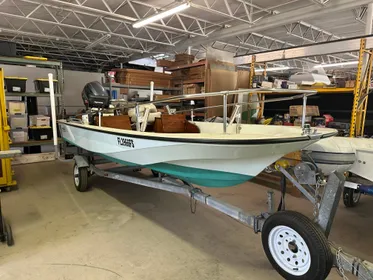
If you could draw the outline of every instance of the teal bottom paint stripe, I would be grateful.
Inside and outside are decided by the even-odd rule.
[[[166,174],[170,175],[190,183],[195,184],[202,186],[209,187],[228,187],[240,184],[245,182],[253,178],[253,176],[244,175],[233,173],[189,167],[182,166],[166,163],[159,163],[153,164],[144,166],[144,167]],[[131,166],[137,166],[136,164],[113,158],[107,155],[99,154],[103,157],[111,161],[119,163],[124,165]]]
[[[207,187],[228,187],[237,185],[245,182],[253,178],[253,176],[244,175],[240,174],[211,170],[188,167],[182,166],[166,163],[159,163],[143,166],[161,173],[167,174],[185,181],[189,183]],[[114,162],[128,166],[139,166],[133,163],[114,158],[105,154],[97,154],[108,160]],[[78,146],[68,140],[64,138],[64,140],[76,146]]]

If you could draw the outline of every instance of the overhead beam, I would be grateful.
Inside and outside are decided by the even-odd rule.
[[[357,0],[353,1],[349,0],[334,0],[324,7],[314,5],[271,16],[272,17],[263,18],[258,25],[241,24],[233,27],[222,29],[213,33],[206,38],[190,38],[179,42],[175,48],[165,48],[169,51],[181,51],[185,49],[185,46],[194,46],[202,44],[205,44],[231,37],[254,32],[258,32],[280,26],[303,20],[330,15],[330,14],[346,10],[350,10],[356,7],[368,4],[372,0]]]
[[[247,55],[241,56],[234,58],[234,63],[237,65],[241,65],[250,64],[253,60],[253,56],[255,56],[255,62],[265,62],[276,61],[301,58],[313,56],[326,55],[337,53],[341,53],[358,51],[360,48],[360,38],[353,38],[351,39],[347,39],[322,43],[312,45],[296,47],[279,50],[264,52],[256,54],[251,55]],[[373,49],[373,37],[366,37],[366,49]]]
[[[67,11],[83,13],[90,15],[101,16],[131,24],[137,21],[138,18],[123,15],[113,11],[97,9],[89,6],[85,6],[85,3],[90,1],[85,1],[81,4],[77,4],[76,2],[70,2],[58,0],[20,0],[23,2],[37,4],[41,4],[52,7],[57,9],[61,8]],[[183,33],[191,35],[200,36],[207,36],[200,32],[194,32],[170,26],[163,24],[153,23],[145,28],[147,28],[162,31],[166,30],[175,33]],[[154,7],[137,1],[129,1],[131,2],[136,3],[153,10],[155,12],[158,10]],[[201,19],[197,19],[203,23],[209,23],[208,21],[204,21]],[[191,17],[183,14],[184,17]],[[123,1],[123,5],[128,1]]]
[[[42,38],[48,40],[60,41],[64,41],[81,44],[88,45],[93,42],[79,39],[68,38],[59,36],[43,34],[40,33],[40,34],[18,30],[16,31],[11,29],[5,28],[1,28],[1,33],[12,35],[16,37],[19,36],[27,36],[31,38]],[[101,43],[101,47],[102,46],[109,48],[113,48],[125,51],[128,51],[140,53],[144,53],[145,52],[138,49],[129,48],[118,45],[107,44],[105,43]]]

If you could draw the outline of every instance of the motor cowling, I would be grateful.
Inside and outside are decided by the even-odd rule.
[[[110,93],[106,91],[104,87],[98,82],[96,81],[92,81],[94,82],[87,83],[83,89],[82,94],[82,98],[86,109],[91,108],[109,108],[109,106],[111,98]]]

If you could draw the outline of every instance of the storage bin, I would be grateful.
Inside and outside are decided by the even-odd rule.
[[[49,84],[49,80],[44,78],[42,78],[34,80],[35,90],[40,93],[49,93],[50,91]],[[58,82],[57,80],[53,80],[54,88],[54,92],[57,93],[58,93]]]
[[[51,140],[53,136],[52,127],[38,127],[34,126],[29,128],[29,139],[36,140]]]
[[[26,142],[28,141],[28,129],[26,128],[24,129],[15,129],[10,131],[10,137],[13,143]]]
[[[12,93],[24,93],[26,90],[26,84],[27,78],[21,77],[4,77],[4,80],[7,92]]]
[[[23,115],[26,114],[26,107],[24,102],[16,101],[9,101],[8,104],[8,112],[10,115],[19,114]]]
[[[42,115],[31,115],[33,116],[29,116],[29,125],[32,126],[39,126],[37,127],[44,126],[50,126],[50,117]]]
[[[22,129],[26,128],[26,130],[28,126],[27,119],[27,114],[23,115],[10,115],[9,118],[9,122],[11,129]]]

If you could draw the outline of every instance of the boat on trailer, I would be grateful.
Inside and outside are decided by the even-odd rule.
[[[253,90],[202,94],[201,97],[223,95],[223,123],[193,122],[193,109],[191,110],[192,121],[177,120],[169,115],[160,116],[154,120],[153,131],[146,131],[150,108],[141,111],[140,104],[135,105],[135,123],[130,123],[128,118],[125,130],[101,125],[101,115],[99,110],[98,117],[98,126],[74,120],[58,120],[61,134],[64,140],[78,148],[74,158],[75,162],[73,174],[75,187],[79,191],[86,191],[89,186],[89,176],[95,175],[184,195],[190,198],[191,206],[198,201],[219,211],[254,229],[255,234],[261,232],[263,249],[270,262],[282,277],[289,280],[307,280],[326,279],[334,264],[343,276],[345,271],[350,271],[362,279],[373,279],[373,264],[344,253],[342,249],[330,244],[328,238],[344,182],[344,176],[336,171],[331,173],[320,201],[318,174],[305,167],[304,162],[292,168],[285,161],[276,161],[287,153],[302,149],[322,139],[334,136],[336,131],[329,129],[312,130],[302,122],[302,127],[281,127],[240,124],[240,104],[236,104],[229,122],[227,116],[228,108],[227,97],[232,94],[240,94],[257,91]],[[314,221],[299,213],[285,210],[284,203],[278,212],[274,211],[273,192],[268,192],[268,211],[257,214],[247,212],[205,193],[193,184],[211,187],[225,187],[235,185],[248,180],[263,170],[280,172],[296,186],[315,207]],[[125,165],[122,172],[101,168],[102,160],[96,156]],[[151,168],[158,172],[160,176],[145,178],[134,171],[140,168]],[[169,130],[169,119],[174,126],[178,127],[177,132]],[[179,96],[175,98],[197,98],[198,94],[191,96]],[[307,95],[303,92],[302,97],[306,106]],[[286,180],[282,180],[283,190],[286,185]],[[282,200],[286,196],[283,191]]]
[[[236,123],[230,123],[223,127],[220,123],[187,121],[184,115],[159,115],[155,120],[154,128],[150,131],[134,130],[129,118],[123,120],[125,129],[121,129],[81,123],[74,121],[62,120],[58,122],[63,139],[71,144],[99,155],[111,161],[129,166],[140,166],[181,179],[189,183],[207,187],[227,187],[237,185],[249,180],[257,175],[274,162],[290,152],[299,150],[322,139],[336,135],[336,130],[327,128],[307,132],[301,127],[289,127],[266,125],[256,125]],[[209,93],[174,97],[180,99],[196,98],[213,95]],[[165,129],[166,126],[172,126],[172,129]],[[226,96],[234,94],[230,91]],[[141,120],[142,115],[136,118]]]

